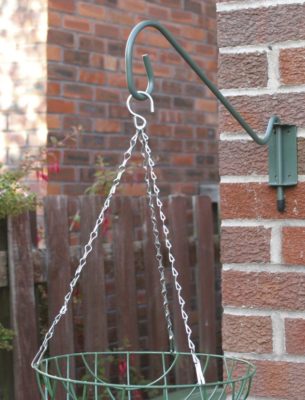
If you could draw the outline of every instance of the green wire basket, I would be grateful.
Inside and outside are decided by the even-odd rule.
[[[207,372],[209,368],[222,363],[223,370],[225,375],[223,380],[203,384],[189,383],[175,383],[177,371],[184,371],[186,377],[192,370],[192,357],[190,353],[176,352],[136,352],[122,351],[114,352],[107,352],[81,353],[45,358],[35,368],[42,399],[55,400],[102,400],[106,399],[117,400],[140,400],[144,399],[165,400],[223,400],[228,398],[236,400],[246,399],[249,393],[252,379],[255,372],[255,367],[245,360],[224,356],[196,353],[201,365],[203,373]],[[140,377],[138,372],[149,357],[155,369],[159,374],[147,381]]]

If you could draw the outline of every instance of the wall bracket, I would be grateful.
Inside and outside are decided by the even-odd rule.
[[[277,205],[278,211],[284,211],[285,207],[284,192],[284,187],[296,185],[298,180],[297,167],[297,127],[293,125],[286,125],[274,124],[273,131],[268,143],[269,163],[269,185],[272,186],[277,187]]]
[[[137,90],[135,86],[133,74],[133,49],[137,35],[145,28],[153,28],[158,30],[168,41],[190,67],[217,98],[254,141],[260,145],[269,144],[269,185],[277,187],[277,205],[278,211],[283,212],[285,208],[284,187],[297,184],[297,150],[296,127],[292,125],[281,125],[278,117],[274,115],[270,116],[264,136],[259,136],[243,118],[227,99],[223,95],[220,91],[208,78],[204,72],[199,66],[180,45],[169,31],[157,21],[142,21],[135,26],[128,37],[125,53],[126,73],[128,88],[133,97],[138,100],[145,100],[147,97],[142,92]],[[154,75],[149,56],[145,53],[143,60],[147,76],[148,82],[146,93],[151,94],[154,88]]]

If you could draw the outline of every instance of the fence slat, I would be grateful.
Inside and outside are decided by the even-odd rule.
[[[171,230],[170,231],[173,248],[173,253],[176,260],[176,268],[179,274],[178,281],[182,288],[181,294],[185,301],[185,310],[188,315],[190,315],[191,307],[191,272],[189,256],[188,237],[187,201],[187,198],[183,196],[171,196],[169,200],[169,217]],[[173,297],[174,301],[174,330],[176,346],[179,351],[188,351],[187,338],[181,315],[181,311],[176,295]],[[178,383],[184,383],[192,381],[193,372],[193,368],[186,365],[185,368],[179,367],[176,372],[176,378]],[[177,292],[173,289],[175,293]]]
[[[216,354],[216,315],[215,292],[215,260],[213,234],[213,217],[212,206],[210,198],[206,196],[197,196],[193,198],[194,214],[194,224],[198,239],[197,244],[197,261],[198,265],[197,272],[197,304],[199,316],[199,343],[200,351],[207,353]],[[212,380],[217,378],[217,371],[216,366],[211,365],[206,374],[207,380]]]
[[[132,349],[138,349],[138,341],[137,310],[136,280],[135,278],[135,263],[133,247],[133,235],[134,231],[131,199],[127,197],[115,197],[112,206],[113,214],[113,244],[116,302],[117,310],[117,335],[120,346],[126,346],[126,342]]]
[[[84,341],[84,351],[105,351],[108,347],[107,324],[107,313],[106,306],[104,260],[103,255],[102,228],[100,228],[99,235],[93,245],[93,250],[87,259],[87,263],[82,272],[81,281],[83,304]],[[100,212],[102,205],[101,199],[95,196],[83,196],[80,200],[80,219],[81,225],[80,238],[82,246],[86,244]]]
[[[46,232],[45,231],[46,240],[48,267],[47,281],[48,287],[48,296],[49,318],[50,324],[63,305],[64,297],[68,291],[71,278],[69,239],[69,228],[67,208],[67,198],[64,196],[50,196],[45,198],[44,206],[45,210],[45,214]],[[74,352],[73,326],[72,309],[72,304],[69,304],[68,310],[55,329],[54,337],[50,341],[50,353],[53,355],[65,354]]]
[[[12,326],[15,333],[13,356],[14,364],[14,400],[24,400],[29,399],[34,400],[40,398],[37,387],[34,371],[31,369],[30,364],[38,348],[36,319],[35,306],[34,281],[32,254],[32,249],[29,214],[27,213],[13,218],[9,216],[8,223],[8,248],[9,258],[10,306]]]

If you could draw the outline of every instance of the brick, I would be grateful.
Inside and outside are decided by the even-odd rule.
[[[229,306],[251,308],[259,308],[281,310],[291,310],[295,311],[304,309],[305,293],[305,273],[283,273],[251,272],[243,272],[230,270],[228,271],[223,271],[222,276],[223,277],[222,284],[223,291],[222,296],[224,305]]]
[[[252,141],[220,141],[219,146],[219,155],[220,175],[251,175],[253,174],[264,175],[268,174],[268,151],[267,146],[261,146]]]
[[[121,132],[122,126],[121,128],[121,123],[118,121],[113,120],[109,120],[97,119],[95,123],[95,130],[99,132],[109,132],[116,133]]]
[[[59,116],[57,115],[47,115],[47,128],[50,129],[59,129],[61,126],[61,120]]]
[[[189,24],[193,24],[194,20],[194,14],[190,12],[177,10],[171,10],[171,20],[180,23]]]
[[[101,104],[89,102],[80,102],[78,107],[79,113],[83,115],[87,115],[91,117],[98,117],[105,116],[106,114],[106,106]]]
[[[67,29],[74,31],[85,32],[90,32],[90,24],[87,19],[77,17],[75,16],[70,16],[66,15],[64,18],[63,22],[63,26]]]
[[[116,56],[123,57],[125,49],[125,44],[120,42],[108,42],[107,50],[107,54],[109,54],[113,56]],[[136,74],[136,71],[135,72]]]
[[[75,81],[76,77],[77,71],[75,67],[60,65],[48,63],[48,78],[51,79],[67,80],[71,80]]]
[[[75,177],[76,177],[74,168],[66,167],[60,167],[60,169],[58,173],[51,171],[48,172],[49,181],[53,181],[51,182],[57,181],[64,182],[71,181],[75,181]]]
[[[120,92],[116,90],[107,89],[101,88],[97,88],[96,91],[96,100],[100,101],[111,102],[119,102],[120,98]]]
[[[95,26],[95,36],[99,36],[105,38],[103,37],[108,37],[113,39],[115,38],[119,38],[119,33],[120,31],[118,27],[117,26],[104,23],[103,24],[97,23]]]
[[[218,41],[219,47],[258,44],[271,44],[277,42],[293,40],[305,40],[305,32],[304,19],[305,11],[302,4],[296,4],[294,5],[285,5],[281,6],[247,9],[229,12],[222,12],[218,13],[219,28],[218,29]]]
[[[250,353],[248,352],[263,353],[272,353],[272,323],[270,317],[244,316],[224,314],[222,324],[223,350],[231,352],[243,352]]]
[[[130,118],[130,114],[126,107],[124,106],[115,105],[111,104],[109,107],[109,116],[112,118],[116,118],[121,119]]]
[[[209,112],[216,113],[218,108],[217,101],[212,99],[201,99],[201,98],[195,100],[195,108],[196,110],[200,110],[205,112]]]
[[[47,111],[50,113],[66,113],[64,114],[74,113],[75,111],[75,106],[73,102],[59,99],[50,99],[50,97],[47,101]]]
[[[57,195],[61,194],[61,184],[59,183],[48,182],[47,189],[47,194],[50,195]]]
[[[75,8],[75,4],[74,0],[64,0],[66,1],[58,0],[49,0],[48,5],[49,8],[65,12],[69,12],[71,13],[73,12]]]
[[[119,0],[118,3],[118,8],[124,10],[128,11],[126,12],[146,13],[147,11],[147,4],[141,0]]]
[[[223,183],[220,185],[221,195],[221,213],[223,219],[247,218],[256,219],[270,219],[301,218],[305,218],[305,184],[301,182],[296,186],[285,189],[286,207],[285,211],[281,213],[277,211],[276,204],[276,189],[269,187],[267,183],[248,183],[242,184],[236,183]]]
[[[86,69],[82,69],[81,71],[80,69],[79,80],[82,82],[92,84],[97,84],[101,85],[105,83],[105,74],[104,72],[88,70]]]
[[[66,50],[64,52],[64,62],[68,64],[72,64],[84,66],[88,66],[89,64],[89,53],[84,51]]]
[[[223,263],[262,263],[270,261],[270,247],[271,229],[266,229],[262,227],[222,227],[221,244],[221,258]]]
[[[257,371],[257,372],[254,378],[251,393],[252,396],[262,396],[265,398],[284,399],[303,400],[304,398],[305,384],[304,378],[305,370],[305,364],[301,362],[296,363],[279,361],[254,361]]]
[[[48,34],[48,38],[47,40],[49,44],[53,44],[58,45],[65,47],[73,47],[74,45],[74,34],[70,33],[56,29],[49,29]]]
[[[305,240],[305,227],[283,227],[282,234],[282,239],[283,247],[282,251],[283,261],[288,264],[303,265],[305,264],[304,239]]]
[[[163,8],[156,6],[152,5],[148,5],[148,16],[149,14],[151,18],[157,19],[161,19],[168,20],[169,18],[169,10],[165,8]]]
[[[172,165],[181,166],[190,166],[194,165],[194,159],[193,155],[187,155],[181,154],[183,155],[175,155],[171,156],[171,161]]]
[[[159,151],[166,151],[181,152],[183,148],[183,144],[182,141],[178,140],[168,140],[162,139],[159,144],[157,148],[161,150]]]
[[[205,152],[206,148],[206,144],[197,140],[188,140],[184,142],[184,152],[188,152],[197,153],[196,158],[196,163],[200,164],[204,164],[201,160],[207,158],[201,155],[201,154]]]
[[[85,149],[93,149],[95,150],[100,148],[100,149],[104,148],[105,144],[105,138],[101,135],[95,135],[86,133],[80,136],[80,148]]]
[[[305,339],[304,333],[305,329],[305,320],[303,319],[285,318],[285,332],[286,342],[285,340],[286,348],[286,352],[290,354],[300,355],[304,355]]]
[[[81,50],[90,51],[98,53],[103,53],[105,50],[105,44],[103,40],[97,39],[93,37],[83,36],[82,35],[79,39],[79,47]]]
[[[181,32],[182,37],[184,37],[191,40],[199,41],[203,41],[205,40],[207,36],[206,32],[202,29],[189,26],[188,25],[187,29],[183,29]]]
[[[168,125],[154,123],[149,125],[149,130],[150,136],[161,136],[162,138],[171,137],[172,135],[173,127]],[[180,144],[182,143],[180,142],[179,142]]]
[[[97,5],[84,2],[79,2],[78,5],[78,11],[81,16],[87,17],[100,20],[100,19],[104,19],[107,18],[107,13],[105,8]]]
[[[202,12],[202,3],[199,1],[198,1],[189,0],[184,2],[184,9],[195,13],[197,14],[201,14]]]
[[[63,90],[64,96],[72,98],[89,100],[93,98],[93,92],[92,88],[85,85],[71,84],[65,84]]]
[[[305,48],[297,48],[293,49],[284,49],[280,51],[280,56],[279,60],[280,64],[280,75],[281,83],[288,85],[300,85],[305,83]]]
[[[62,51],[60,47],[56,46],[48,45],[47,48],[47,59],[51,61],[61,61],[62,57]]]
[[[261,146],[252,141],[229,141],[220,141],[219,146],[219,153],[220,175],[250,175],[254,174],[259,175],[268,175],[268,151],[267,146]],[[298,142],[298,174],[305,174],[305,139],[299,137]]]
[[[191,109],[194,107],[194,100],[192,99],[179,97],[175,97],[174,100],[174,106],[178,108]]]
[[[261,132],[265,132],[270,116],[276,114],[281,119],[282,123],[300,126],[305,126],[305,117],[302,106],[305,101],[305,93],[287,93],[281,94],[255,96],[245,96],[227,97],[231,103],[241,114],[252,128]],[[220,110],[219,127],[221,131],[232,132],[241,132],[243,131],[239,124],[234,120],[224,108],[223,106],[220,106]],[[293,107],[288,107],[287,104],[293,104]]]
[[[106,70],[113,71],[117,71],[118,69],[118,61],[116,57],[113,57],[109,55],[105,55],[104,58],[104,66]]]
[[[218,73],[220,77],[218,83],[220,88],[240,88],[263,87],[267,87],[268,75],[268,66],[266,53],[252,53],[248,54],[219,54],[219,69]]]
[[[66,150],[64,154],[64,164],[75,165],[85,165],[89,163],[89,154],[87,151],[73,150]]]
[[[62,23],[62,19],[61,14],[57,12],[53,12],[50,10],[49,9],[48,16],[48,26],[51,27],[61,27]]]
[[[63,128],[66,129],[71,129],[77,127],[81,127],[81,129],[87,131],[91,131],[93,123],[92,124],[92,119],[90,118],[79,117],[78,115],[72,116],[67,116],[67,115],[63,117]]]
[[[107,9],[106,17],[105,19],[109,22],[116,24],[120,26],[125,25],[129,26],[129,27],[134,25],[135,23],[135,15],[132,13],[123,13],[122,11],[115,9],[111,9]]]

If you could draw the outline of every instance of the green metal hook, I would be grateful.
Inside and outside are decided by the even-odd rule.
[[[269,142],[269,152],[272,133],[279,130],[275,128],[281,127],[279,118],[276,116],[271,116],[269,120],[265,134],[262,137],[258,136],[231,104],[222,94],[214,84],[210,81],[202,70],[190,56],[179,44],[168,30],[157,21],[148,20],[138,23],[131,32],[127,41],[125,53],[126,72],[127,84],[130,92],[133,97],[138,100],[145,100],[146,96],[141,93],[136,89],[133,76],[133,48],[138,34],[144,29],[148,27],[157,29],[169,42],[197,75],[205,84],[229,112],[238,122],[257,144],[263,145]],[[154,88],[154,75],[150,60],[148,55],[144,55],[143,59],[148,81],[146,92],[151,95]],[[273,185],[277,186],[278,210],[283,211],[285,207],[285,203],[283,191],[283,186],[287,186],[297,184],[287,180],[285,184],[281,182]],[[279,143],[277,152],[278,166],[279,170],[278,175],[282,176],[283,172],[283,166],[282,162],[283,156],[283,146]],[[291,173],[287,175],[291,176]]]

